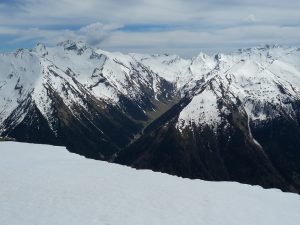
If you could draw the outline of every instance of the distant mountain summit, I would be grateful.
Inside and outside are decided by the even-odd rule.
[[[266,45],[262,47],[243,49],[231,54],[219,54],[212,56],[202,53],[191,59],[183,59],[175,55],[153,55],[112,53],[92,48],[81,42],[74,42],[69,40],[58,44],[55,48],[39,44],[31,50],[23,49],[0,55],[0,136],[14,138],[20,141],[64,145],[71,151],[96,159],[109,160],[139,168],[146,168],[192,178],[200,178],[210,180],[231,180],[268,187],[276,187],[286,191],[300,192],[300,49],[287,47]]]

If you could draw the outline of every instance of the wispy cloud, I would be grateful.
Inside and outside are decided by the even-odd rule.
[[[91,24],[87,25],[75,30],[65,29],[39,29],[38,27],[25,29],[23,28],[12,29],[5,27],[0,27],[0,33],[4,35],[10,35],[15,37],[9,42],[12,43],[23,42],[29,40],[33,40],[37,39],[46,43],[47,44],[55,44],[59,42],[63,41],[67,39],[78,40],[82,40],[86,42],[92,46],[98,45],[111,35],[110,34],[121,27],[115,24],[113,25],[103,24],[98,22]]]
[[[37,0],[2,0],[0,4],[0,37],[10,37],[1,42],[0,48],[7,49],[7,45],[12,48],[18,44],[25,44],[29,42],[44,42],[48,44],[53,44],[65,39],[78,39],[86,41],[91,45],[110,50],[119,50],[129,52],[137,51],[146,52],[171,52],[186,55],[192,55],[203,49],[212,51],[216,49],[225,50],[265,43],[300,45],[300,16],[299,12],[300,1],[296,0],[281,1],[277,0],[267,0],[263,1],[257,0],[245,0],[241,1],[233,0],[215,0],[205,1],[191,0],[187,1],[181,0],[113,0],[109,1],[99,0],[74,1],[70,0],[51,1]]]

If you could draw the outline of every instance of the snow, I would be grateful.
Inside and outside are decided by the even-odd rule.
[[[28,50],[20,49],[14,53],[0,54],[0,125],[4,120],[20,103],[26,99],[26,98],[32,91],[36,82],[38,81],[41,70],[39,65],[40,61],[39,58],[29,52]]]
[[[85,102],[82,99],[86,94],[91,95],[102,102],[113,105],[117,105],[122,109],[122,105],[119,101],[121,95],[125,96],[137,103],[142,100],[143,92],[145,87],[153,90],[155,99],[158,100],[157,95],[161,93],[161,82],[163,78],[158,75],[139,61],[137,61],[131,54],[111,53],[96,49],[92,49],[82,42],[74,42],[69,40],[61,43],[54,47],[47,47],[42,44],[37,44],[32,50],[20,49],[13,53],[0,54],[0,134],[12,124],[4,125],[4,121],[19,107],[21,103],[30,98],[32,103],[36,103],[37,107],[48,122],[52,129],[53,118],[52,99],[49,95],[49,89],[55,91],[63,101],[65,105],[71,109],[76,105],[82,108],[86,108]],[[27,110],[19,110],[19,114],[14,120],[16,126],[24,117]]]
[[[22,102],[30,96],[51,126],[52,116],[52,100],[48,95],[47,86],[59,94],[65,105],[71,109],[75,105],[85,109],[86,105],[79,96],[91,95],[102,102],[123,108],[120,102],[120,95],[125,96],[138,104],[142,103],[145,90],[149,93],[153,93],[153,97],[157,100],[163,89],[161,85],[163,80],[173,83],[182,97],[195,97],[181,114],[176,127],[181,130],[193,124],[197,126],[207,124],[216,128],[220,122],[217,106],[217,101],[223,97],[221,87],[225,88],[231,102],[236,102],[238,98],[242,103],[242,107],[247,113],[251,120],[266,120],[280,115],[279,108],[292,117],[295,113],[289,102],[300,99],[300,49],[280,46],[265,46],[246,49],[230,54],[219,54],[212,56],[202,53],[191,59],[183,59],[176,55],[170,55],[125,54],[118,52],[110,52],[91,48],[82,42],[75,42],[69,40],[61,43],[54,47],[47,47],[42,44],[38,44],[32,50],[20,49],[13,53],[0,54],[0,132],[8,127],[3,127],[3,123]],[[20,114],[15,124],[25,116]],[[206,85],[207,90],[202,92],[201,88]]]
[[[20,225],[49,224],[63,225],[67,224],[78,225],[87,224],[94,225],[151,225],[155,224],[174,225],[178,224],[201,225],[232,225],[236,224],[251,225],[283,225],[298,225],[300,221],[300,195],[289,193],[284,193],[276,189],[265,190],[258,186],[253,186],[230,182],[210,182],[199,180],[191,180],[145,170],[141,171],[122,166],[99,161],[90,160],[68,152],[62,147],[9,142],[0,142],[0,149],[1,155],[0,162],[1,166],[0,175],[0,224]]]
[[[190,70],[191,60],[189,59],[183,59],[176,55],[153,55],[135,54],[131,54],[135,59],[139,61],[144,65],[152,70],[161,77],[165,79],[170,82],[176,83],[176,84],[179,89],[185,84],[192,79],[192,74]]]
[[[214,129],[221,123],[217,105],[218,100],[223,100],[227,97],[226,101],[233,103],[240,99],[242,106],[241,110],[245,110],[250,120],[265,120],[279,116],[284,112],[294,118],[295,112],[290,102],[300,99],[300,52],[295,48],[288,48],[276,46],[265,46],[267,47],[253,48],[245,50],[240,50],[240,52],[227,55],[219,54],[215,56],[214,61],[210,58],[202,53],[196,58],[199,63],[200,67],[196,69],[191,66],[195,78],[184,87],[186,93],[193,96],[192,101],[181,111],[176,127],[181,131],[186,128],[190,128],[193,126],[211,125]],[[202,74],[203,82],[197,86],[197,79],[195,75],[198,71]],[[201,91],[195,91],[191,95],[190,91],[196,88]],[[206,86],[204,91],[201,89]]]
[[[192,100],[180,113],[178,121],[176,125],[177,129],[182,130],[186,127],[192,127],[193,125],[197,125],[205,123],[205,124],[209,125],[213,128],[215,128],[217,124],[221,122],[221,119],[219,115],[219,110],[217,104],[217,97],[213,92],[213,90],[207,88],[202,92],[194,97]]]
[[[217,66],[217,62],[211,56],[207,55],[204,53],[200,53],[198,56],[193,59],[192,58],[192,62],[190,66],[191,73],[193,74],[193,79],[197,80],[202,78],[205,75],[210,72]]]

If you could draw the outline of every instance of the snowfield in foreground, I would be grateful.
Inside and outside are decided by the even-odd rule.
[[[41,145],[7,142],[0,142],[0,224],[7,225],[54,225],[84,225],[138,225],[142,224],[157,225],[181,225],[185,224],[192,225],[249,225],[300,225],[300,196],[292,193],[284,193],[276,189],[265,190],[260,187],[227,182],[212,182],[184,179],[164,174],[147,171],[139,171],[122,166],[88,159],[68,152],[65,148]]]

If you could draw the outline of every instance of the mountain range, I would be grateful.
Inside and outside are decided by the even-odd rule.
[[[13,53],[0,53],[0,137],[13,138],[18,141],[66,146],[69,151],[83,155],[89,158],[110,161],[142,169],[150,169],[184,177],[218,181],[234,181],[300,193],[300,47],[267,46],[239,50],[230,54],[218,54],[213,56],[202,53],[191,59],[183,59],[178,56],[165,54],[159,55],[113,53],[89,47],[85,43],[68,40],[50,48],[38,43],[33,49],[19,49]]]

